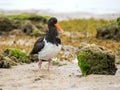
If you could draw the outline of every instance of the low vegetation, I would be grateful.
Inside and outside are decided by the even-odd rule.
[[[0,15],[1,18],[7,18],[11,20],[19,20],[19,21],[23,20],[21,21],[25,20],[29,20],[37,22],[40,22],[47,23],[47,21],[49,18],[49,16],[43,16],[35,14],[31,14],[23,13],[24,14],[12,15]]]
[[[116,40],[108,40],[96,39],[96,28],[98,28],[102,26],[107,26],[111,24],[115,24],[116,20],[109,20],[97,19],[92,18],[88,19],[73,19],[65,21],[61,21],[60,24],[65,31],[67,31],[67,33],[65,33],[62,35],[59,36],[63,39],[62,40],[63,44],[71,45],[77,47],[78,47],[81,42],[92,43],[90,44],[95,43],[97,45],[104,46],[108,48],[113,50],[115,52],[119,49],[120,45],[120,43],[115,41]]]
[[[118,17],[116,21],[116,25],[119,29],[120,27],[120,17]]]
[[[64,30],[72,32],[77,32],[75,31],[80,32],[84,32],[84,33],[88,32],[94,34],[96,34],[96,28],[98,28],[98,27],[107,25],[111,23],[113,23],[113,21],[104,20],[102,19],[97,19],[99,20],[92,18],[88,19],[73,19],[65,21],[61,21],[60,24]]]
[[[93,43],[97,45],[103,46],[107,48],[113,50],[111,51],[117,52],[120,46],[120,43],[113,40],[107,40],[97,39],[95,38],[96,34],[96,28],[107,25],[114,23],[116,23],[115,20],[109,20],[97,19],[92,18],[88,19],[75,19],[65,20],[59,22],[60,26],[64,29],[65,32],[62,34],[60,34],[60,37],[62,41],[63,46],[64,45],[70,45],[76,47],[78,47],[81,42],[85,42],[91,44]],[[20,33],[18,31],[14,33],[11,35],[5,34],[8,36],[1,36],[0,41],[0,51],[4,51],[7,48],[14,48],[22,50],[27,55],[29,55],[29,53],[31,50],[35,41],[36,41],[37,37],[44,33],[42,30],[45,31],[47,30],[47,20],[50,18],[47,16],[43,16],[32,14],[21,14],[19,15],[11,15],[3,16],[5,15],[0,15],[0,18],[7,18],[8,21],[14,22],[14,24],[10,23],[10,25],[8,25],[9,23],[6,25],[9,27],[6,28],[10,28],[10,32],[11,30],[15,29],[13,28],[11,29],[9,26],[14,25],[14,27],[19,28],[20,28],[21,31],[23,28],[23,23],[20,22],[23,22],[25,19],[27,22],[30,21],[31,27],[28,31],[32,29],[32,32],[29,32],[32,34],[24,35],[20,36]],[[25,30],[29,27],[24,27],[24,30],[22,31],[27,31]],[[4,28],[1,30],[3,31],[6,29]],[[115,25],[119,25],[119,22],[118,24]],[[2,25],[5,27],[7,27],[6,26]],[[26,21],[24,24],[25,25]],[[32,19],[32,23],[31,21]],[[5,31],[4,33],[6,33]]]
[[[10,34],[10,32],[14,33],[11,31],[17,30],[17,32],[19,32],[23,34],[30,35],[34,35],[31,33],[35,33],[32,31],[37,30],[38,30],[35,34],[35,36],[37,32],[39,36],[40,31],[46,31],[46,25],[49,17],[48,16],[44,16],[33,14],[20,14],[18,15],[0,15],[0,35],[6,35]]]

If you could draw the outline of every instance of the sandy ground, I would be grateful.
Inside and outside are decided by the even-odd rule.
[[[47,64],[45,61],[44,64],[41,70],[38,68],[37,63],[26,64],[22,65],[15,66],[10,69],[0,69],[0,90],[120,90],[120,70],[118,70],[115,76],[109,75],[89,75],[85,77],[81,76],[81,72],[79,71],[79,67],[75,64],[72,63],[62,64],[62,66],[51,66],[51,70],[49,71],[47,71]],[[120,66],[117,67],[120,68]]]

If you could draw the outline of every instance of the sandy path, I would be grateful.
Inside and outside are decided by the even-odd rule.
[[[29,64],[21,65],[13,67],[10,69],[0,69],[0,90],[120,90],[120,76],[118,76],[118,75],[120,71],[117,72],[117,76],[105,75],[89,75],[86,77],[80,77],[81,74],[77,65],[68,63],[67,65],[59,66],[53,66],[51,67],[51,71],[48,72],[46,69],[46,62],[44,65],[42,70],[38,69],[37,65],[36,63],[33,63]]]

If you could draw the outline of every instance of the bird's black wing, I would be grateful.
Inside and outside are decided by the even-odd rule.
[[[41,51],[41,48],[42,50],[45,44],[44,41],[43,41],[45,36],[40,37],[37,41],[36,41],[32,50],[30,53],[31,54],[38,54],[39,51]]]
[[[59,44],[61,44],[61,40],[57,37],[55,43],[58,47]]]
[[[57,37],[56,40],[58,44],[61,44],[61,39]]]

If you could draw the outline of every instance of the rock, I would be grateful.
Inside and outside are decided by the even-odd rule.
[[[37,37],[46,33],[43,32],[47,31],[47,27],[46,24],[40,24],[42,23],[37,24],[39,23],[34,23],[34,24],[30,21],[25,21],[22,26],[22,30],[24,34],[28,35],[37,36]]]
[[[120,50],[119,48],[116,52],[116,57],[115,55],[116,59],[115,62],[116,64],[120,64]]]
[[[25,34],[23,35],[32,35],[39,36],[39,34],[41,34],[42,31],[46,31],[47,29],[47,22],[49,17],[44,17],[39,15],[29,14],[22,14],[18,15],[5,15],[1,17],[0,18],[0,34],[3,35],[8,35],[10,34],[5,32],[7,31],[8,32],[14,30],[21,30],[23,34],[21,34],[21,35]],[[37,35],[36,33],[36,30],[38,30],[39,30],[39,32],[37,31]],[[15,34],[13,31],[12,34],[14,33]]]
[[[37,79],[36,77],[34,81],[38,81],[42,79],[39,77]]]
[[[103,74],[110,75],[114,75],[117,69],[116,70],[115,61],[115,54],[110,50],[104,47],[95,45],[96,44],[88,44],[82,43],[84,44],[81,44],[77,51],[78,66],[79,66],[82,72],[82,76],[83,74],[84,76],[90,74]]]
[[[11,35],[22,36],[23,34],[22,30],[18,29],[14,29],[8,33],[10,34],[8,35]]]
[[[6,56],[2,53],[0,53],[0,68],[10,68],[12,66],[17,65],[17,63],[13,61],[13,60]]]
[[[120,27],[120,17],[118,17],[116,21],[116,25],[119,29]]]
[[[62,51],[58,54],[58,58],[61,60],[65,60],[70,61],[74,60],[76,56],[75,57],[76,48],[72,46],[66,45],[67,46],[63,46]]]
[[[120,28],[117,28],[115,24],[112,24],[107,26],[103,26],[101,27],[96,29],[97,32],[96,37],[96,38],[101,39],[112,39],[118,41],[120,41]]]
[[[13,27],[13,29],[21,29],[21,24],[22,26],[23,21],[18,19],[13,19],[15,20],[11,20]]]
[[[34,27],[31,22],[32,21],[25,21],[22,26],[22,29],[23,33],[28,34],[26,35],[30,35],[32,32],[34,28]]]
[[[30,61],[35,62],[39,61],[38,58],[38,54],[33,54],[29,55],[29,57]]]
[[[13,26],[13,25],[10,19],[6,18],[0,17],[0,31],[4,32],[5,31],[6,32],[7,30],[7,32],[12,30]]]
[[[49,17],[39,16],[41,15],[30,14],[32,15],[30,15],[25,19],[35,22],[40,22],[47,23]]]
[[[60,62],[58,61],[52,60],[52,65],[55,66],[61,66]]]
[[[44,34],[45,34],[45,33],[36,28],[32,31],[32,36],[34,36],[38,37]]]
[[[14,48],[7,48],[4,52],[5,55],[11,57],[9,58],[13,59],[18,62],[26,63],[30,63],[31,62],[29,58],[25,53],[18,49]]]

